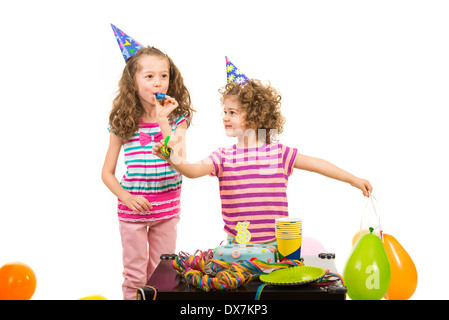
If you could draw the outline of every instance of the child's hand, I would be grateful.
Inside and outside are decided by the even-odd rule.
[[[166,119],[170,113],[178,107],[178,102],[173,98],[167,95],[165,95],[164,105],[163,107],[157,99],[156,102],[156,115],[157,119]]]
[[[148,200],[144,197],[140,195],[136,196],[129,194],[130,195],[123,199],[121,199],[122,201],[127,207],[135,212],[141,212],[151,210],[152,206]]]
[[[373,188],[372,187],[369,181],[364,179],[359,178],[355,178],[351,183],[351,185],[362,190],[364,196],[369,197],[369,193],[372,193]]]
[[[161,147],[164,145],[162,141],[158,141],[156,145],[152,147],[152,154],[162,159],[167,160],[162,154],[161,151]],[[167,145],[168,148],[171,148],[170,142],[168,142]]]
[[[161,153],[160,147],[164,146],[163,145],[160,140],[156,145],[152,147],[152,154],[162,159],[163,159],[163,157]]]

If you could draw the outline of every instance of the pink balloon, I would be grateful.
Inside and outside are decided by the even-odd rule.
[[[301,250],[301,254],[302,256],[307,255],[316,255],[322,253],[327,253],[327,251],[321,243],[317,240],[313,238],[309,237],[303,237],[302,240]]]

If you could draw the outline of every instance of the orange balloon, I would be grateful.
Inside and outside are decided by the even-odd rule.
[[[352,246],[354,246],[357,241],[360,237],[360,236],[371,232],[368,230],[362,230],[362,232],[358,231],[354,236],[352,240]],[[379,234],[375,232],[372,233],[376,235],[380,238]]]
[[[0,300],[29,300],[33,295],[35,291],[36,287],[36,278],[34,273],[32,269],[24,263],[17,262],[15,263],[8,263],[4,265],[0,268]]]
[[[390,285],[385,298],[391,300],[408,300],[414,293],[416,289],[418,279],[416,267],[413,261],[407,252],[395,238],[391,235],[383,233],[383,244],[390,263],[391,275]]]

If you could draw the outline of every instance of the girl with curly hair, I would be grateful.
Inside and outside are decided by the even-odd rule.
[[[189,92],[185,86],[180,72],[170,57],[155,47],[144,47],[128,58],[119,83],[119,90],[113,104],[109,119],[110,140],[102,172],[102,179],[105,184],[118,198],[118,217],[123,249],[124,280],[123,285],[124,299],[136,299],[136,289],[146,284],[160,260],[160,254],[174,253],[176,248],[177,224],[179,220],[182,177],[168,162],[152,154],[152,146],[169,136],[172,148],[179,158],[184,158],[186,142],[185,135],[193,114]],[[124,158],[127,170],[120,183],[115,176],[117,162],[122,146],[124,151]],[[165,101],[159,102],[155,97],[156,92],[165,94]]]
[[[221,90],[223,107],[223,125],[228,136],[237,138],[237,143],[232,146],[218,149],[205,159],[196,163],[189,163],[175,155],[168,160],[174,168],[189,178],[197,178],[208,174],[218,177],[222,207],[222,217],[225,225],[224,230],[231,242],[235,240],[237,223],[246,221],[250,222],[248,230],[251,234],[251,242],[275,244],[275,219],[288,216],[287,181],[294,168],[316,172],[331,178],[346,182],[362,190],[366,197],[373,188],[367,180],[360,179],[324,160],[304,155],[298,153],[296,148],[289,147],[274,141],[282,131],[285,120],[280,111],[281,96],[271,85],[263,85],[260,81],[253,79],[241,83],[229,83]],[[160,144],[152,148],[154,153],[160,156]]]

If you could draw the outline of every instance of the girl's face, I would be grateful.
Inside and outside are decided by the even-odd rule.
[[[135,76],[139,97],[142,105],[148,105],[153,106],[156,104],[155,93],[162,93],[166,94],[169,86],[169,66],[167,61],[164,57],[145,55],[140,57],[138,62],[141,68],[137,72]]]
[[[245,132],[246,128],[245,123],[246,113],[242,111],[237,96],[228,96],[224,101],[223,118],[223,122],[227,136],[232,137],[237,137],[241,135]]]

